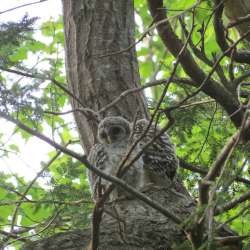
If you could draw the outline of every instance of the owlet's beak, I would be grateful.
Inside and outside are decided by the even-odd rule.
[[[108,128],[105,128],[104,133],[105,131],[105,139],[107,144],[111,144],[112,142],[112,138],[111,140],[110,134]]]
[[[112,141],[109,135],[107,135],[106,139],[108,144],[111,144],[112,142]]]

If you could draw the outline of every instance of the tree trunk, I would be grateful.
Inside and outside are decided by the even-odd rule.
[[[89,0],[80,0],[76,1],[68,0],[64,0],[63,5],[64,25],[65,33],[66,67],[69,86],[74,95],[81,100],[82,106],[74,99],[72,101],[73,108],[90,108],[93,110],[98,111],[112,101],[127,89],[138,87],[140,81],[137,60],[134,47],[116,55],[108,55],[111,53],[120,51],[127,48],[134,43],[134,16],[133,1],[117,1],[109,0],[103,1]],[[101,119],[107,115],[121,115],[131,121],[137,109],[141,112],[142,117],[147,116],[146,103],[141,93],[136,93],[126,97],[116,105],[101,114]],[[97,127],[93,120],[88,119],[80,113],[75,113],[75,117],[82,143],[87,154],[95,141]],[[106,55],[106,57],[100,57]]]
[[[63,9],[65,32],[66,65],[69,87],[73,94],[80,100],[81,104],[75,99],[71,99],[73,108],[90,108],[94,111],[98,111],[110,103],[124,91],[139,86],[139,80],[138,65],[134,47],[122,52],[104,57],[100,56],[126,49],[134,43],[134,12],[132,0],[121,0],[117,1],[111,0],[100,1],[94,0],[63,0]],[[183,232],[177,224],[167,217],[137,199],[126,199],[105,206],[105,210],[100,227],[100,244],[98,249],[134,249],[169,249],[173,242],[180,242],[183,238]],[[194,202],[180,182],[176,182],[166,189],[152,189],[145,193],[155,201],[168,209],[182,220],[188,217],[194,207]],[[33,249],[86,249],[87,244],[90,240],[90,231],[86,230],[81,233],[77,232],[70,232],[56,235],[23,247],[24,250]],[[100,118],[110,115],[120,115],[131,121],[138,110],[141,117],[148,117],[148,112],[146,106],[145,98],[140,91],[127,96],[111,108],[100,114]],[[90,148],[96,141],[97,124],[94,120],[88,119],[79,112],[75,112],[75,118],[84,150],[88,154]]]

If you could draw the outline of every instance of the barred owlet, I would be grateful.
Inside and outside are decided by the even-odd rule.
[[[133,135],[134,141],[140,138],[142,134],[146,133],[145,134],[142,139],[138,142],[141,149],[154,138],[153,142],[144,150],[142,155],[143,163],[143,167],[150,177],[151,181],[157,185],[162,186],[166,185],[166,179],[171,180],[175,177],[178,164],[178,160],[175,151],[175,147],[171,142],[169,136],[165,133],[155,138],[160,131],[160,128],[153,123],[149,127],[149,121],[145,120],[146,119],[142,119],[137,121],[134,128]]]
[[[145,120],[139,120],[134,127],[134,131],[132,131],[132,125],[124,118],[118,116],[116,117],[108,117],[103,119],[98,126],[98,139],[99,143],[94,145],[91,150],[88,159],[91,164],[108,174],[113,175],[117,173],[120,162],[127,154],[128,150],[137,138],[139,138],[144,131],[149,123]],[[125,181],[130,185],[139,190],[151,183],[162,186],[165,182],[167,178],[171,179],[174,177],[178,163],[173,145],[171,144],[167,135],[162,135],[146,149],[143,154],[129,169],[122,178]],[[100,187],[105,190],[110,183],[97,176],[94,172],[89,171],[88,176],[93,197],[95,200],[97,197],[97,188]],[[135,148],[129,158],[132,159],[141,149],[146,143],[152,139],[159,129],[151,126],[149,130],[144,137]],[[119,189],[114,190],[111,199],[114,200],[125,193]]]

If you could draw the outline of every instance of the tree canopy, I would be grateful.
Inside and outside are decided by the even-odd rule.
[[[148,5],[143,1],[135,0],[136,42],[123,50],[100,56],[112,57],[112,53],[123,53],[136,46],[140,75],[140,87],[125,93],[124,96],[141,90],[146,96],[149,113],[154,116],[162,128],[167,127],[170,136],[175,145],[180,164],[178,175],[202,209],[207,203],[218,223],[224,223],[244,238],[245,250],[250,244],[249,236],[250,228],[250,192],[249,147],[250,67],[249,29],[242,31],[238,24],[249,24],[250,6],[245,7],[246,12],[242,16],[232,17],[229,7],[219,0],[209,1],[180,0],[172,1],[148,0]],[[36,24],[37,18],[24,15],[22,20],[0,24],[0,124],[5,127],[10,126],[8,134],[0,132],[0,152],[1,156],[0,177],[0,247],[12,246],[17,250],[24,243],[74,229],[84,229],[90,226],[92,210],[94,206],[90,193],[84,164],[75,156],[62,151],[60,147],[83,154],[76,126],[72,118],[72,113],[77,111],[72,109],[70,101],[72,93],[67,84],[65,69],[63,18],[48,20],[37,28]],[[13,155],[21,156],[20,141],[27,143],[35,136],[51,145],[55,149],[48,151],[48,160],[42,160],[39,170],[31,180],[27,180],[24,174],[6,173],[4,161]],[[114,96],[114,100],[119,102],[122,97]],[[92,113],[84,108],[83,113]]]

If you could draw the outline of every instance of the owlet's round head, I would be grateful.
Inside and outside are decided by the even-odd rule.
[[[106,144],[110,144],[122,141],[129,138],[130,134],[130,126],[129,122],[125,119],[119,116],[111,116],[103,119],[100,123],[98,127],[98,138],[99,142]]]

